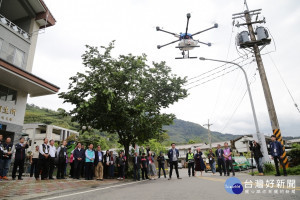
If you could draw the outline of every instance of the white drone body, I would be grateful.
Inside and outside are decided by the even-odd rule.
[[[218,24],[215,24],[211,27],[207,29],[197,32],[193,34],[188,33],[188,30],[189,20],[191,16],[189,12],[187,15],[187,23],[185,33],[182,33],[178,34],[164,30],[157,26],[156,29],[158,31],[164,32],[168,34],[170,34],[174,36],[179,39],[163,45],[157,45],[158,50],[159,49],[163,47],[167,46],[176,42],[179,42],[177,47],[175,48],[179,48],[180,51],[182,51],[182,57],[176,57],[176,59],[196,58],[198,57],[190,57],[189,55],[189,51],[194,49],[196,47],[201,47],[197,44],[201,43],[211,47],[211,43],[205,43],[198,40],[194,40],[193,37],[194,36],[212,29],[218,27]],[[185,53],[186,51],[187,53],[187,54]]]
[[[199,42],[195,40],[191,39],[183,39],[178,43],[178,47],[176,48],[178,48],[182,51],[188,51],[194,49],[195,47],[199,47],[197,46]]]

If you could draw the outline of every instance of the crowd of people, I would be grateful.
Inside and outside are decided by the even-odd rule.
[[[232,175],[235,176],[235,172],[233,167],[232,158],[232,151],[229,147],[227,142],[225,142],[224,145],[224,149],[221,149],[221,145],[219,144],[218,143],[217,149],[214,154],[211,148],[207,156],[209,161],[209,164],[213,175],[215,175],[216,171],[216,159],[218,164],[220,176],[224,173],[224,176],[230,176],[230,171],[232,171]],[[203,154],[200,148],[197,148],[197,151],[195,155],[192,151],[191,153],[191,148],[189,148],[189,152],[186,155],[186,161],[188,164],[188,175],[191,176],[196,176],[196,172],[200,170],[200,176],[202,176],[202,172],[205,171],[206,167],[202,157]]]
[[[54,173],[55,165],[57,168],[56,179],[66,179],[67,173],[67,165],[70,164],[69,177],[75,179],[85,178],[85,180],[95,180],[111,179],[115,178],[115,171],[117,171],[117,179],[121,180],[125,179],[125,164],[128,160],[122,150],[117,157],[113,152],[108,150],[104,153],[101,149],[100,145],[94,148],[93,144],[89,144],[86,149],[82,143],[78,142],[75,148],[68,158],[67,145],[67,141],[64,140],[58,148],[54,144],[54,140],[49,140],[45,138],[42,145],[36,146],[34,151],[30,154],[30,177],[34,176],[36,180],[49,180],[54,179]],[[167,161],[170,167],[168,180],[172,180],[173,169],[175,170],[177,179],[181,179],[178,170],[179,152],[176,148],[176,144],[172,143],[167,155],[168,159],[166,159],[162,151],[157,157],[147,147],[146,151],[135,152],[131,160],[133,168],[133,179],[137,181],[148,179],[155,179],[155,176],[167,178],[165,167]],[[13,155],[14,153],[14,162],[12,172],[12,179],[15,180],[18,168],[18,180],[22,180],[22,176],[24,169],[24,164],[26,157],[26,150],[29,146],[23,137],[19,138],[19,143],[13,145],[11,140],[8,136],[4,142],[2,141],[3,137],[0,133],[0,180],[8,180],[7,176]],[[232,151],[226,141],[222,149],[220,143],[214,153],[211,148],[207,156],[213,176],[216,172],[216,162],[218,165],[218,170],[221,176],[230,176],[230,172],[234,177],[235,175],[233,164]],[[202,177],[202,173],[207,168],[202,157],[203,153],[199,147],[194,154],[190,148],[186,156],[186,160],[188,168],[188,176],[195,176],[198,171]],[[282,159],[283,152],[281,143],[277,141],[275,136],[272,136],[272,141],[270,144],[271,155],[275,162],[277,176],[280,175],[278,165],[279,162],[283,167],[284,175],[287,175]],[[253,145],[251,145],[251,150],[254,155],[259,173],[259,175],[263,175],[262,158],[262,154],[260,150],[260,146],[257,142],[253,141]],[[158,167],[156,168],[156,161]]]

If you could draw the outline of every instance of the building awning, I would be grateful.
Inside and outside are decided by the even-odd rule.
[[[44,28],[55,25],[56,21],[54,17],[48,8],[43,0],[8,0],[1,2],[0,10],[1,14],[7,18],[14,23],[19,22],[21,23],[24,19],[28,18],[35,18],[36,21],[39,25],[41,29]]]
[[[31,73],[24,70],[20,68],[10,64],[1,59],[0,60],[0,83],[2,83],[9,87],[23,91],[28,93],[32,97],[42,96],[47,95],[54,94],[58,92],[60,88],[36,76]]]

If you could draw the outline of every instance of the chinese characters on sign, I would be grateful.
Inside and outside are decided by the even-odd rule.
[[[4,106],[0,105],[0,120],[3,120],[12,121],[14,116],[16,116],[16,110],[15,108],[11,108],[7,106]]]
[[[268,180],[258,179],[253,181],[248,179],[243,183],[245,184],[244,189],[245,187],[245,194],[295,194],[296,186],[296,180],[294,179],[286,179],[288,180],[282,179],[276,179],[278,180],[272,179],[266,179]]]

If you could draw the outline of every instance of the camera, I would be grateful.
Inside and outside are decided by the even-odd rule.
[[[249,141],[250,148],[251,147],[253,147],[253,141]]]

